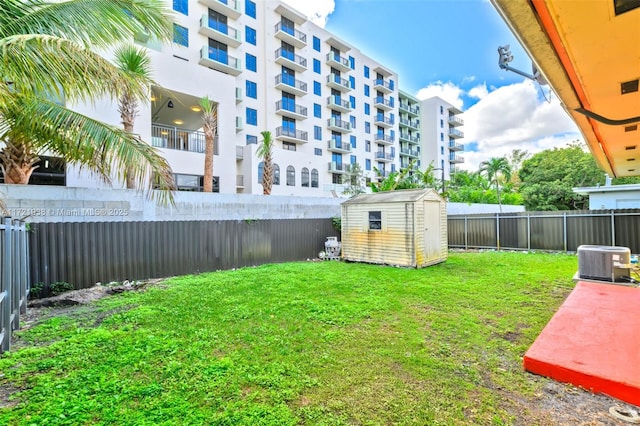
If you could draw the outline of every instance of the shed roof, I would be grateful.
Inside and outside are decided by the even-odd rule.
[[[590,187],[581,187],[573,188],[573,192],[580,194],[604,193],[607,192],[634,192],[640,190],[640,184],[627,184],[623,185],[610,185]]]
[[[368,194],[360,194],[342,203],[343,205],[348,204],[373,204],[382,203],[405,202],[411,202],[419,200],[428,195],[436,197],[439,201],[444,202],[444,200],[432,189],[413,189],[411,190],[405,190],[387,191]]]

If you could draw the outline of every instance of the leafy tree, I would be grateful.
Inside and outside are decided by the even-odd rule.
[[[604,183],[605,178],[603,173],[597,166],[591,154],[585,151],[580,143],[575,142],[564,148],[555,148],[551,150],[546,150],[536,154],[524,162],[519,173],[522,183],[520,189],[527,210],[562,210],[583,209],[587,207],[589,197],[572,192],[574,187],[593,186]]]
[[[129,40],[137,33],[145,32],[162,41],[169,41],[172,36],[172,21],[170,13],[160,0],[70,0],[53,2],[44,0],[6,0],[0,2],[0,45],[3,59],[0,63],[0,74],[4,83],[0,85],[0,139],[4,144],[0,157],[5,183],[27,184],[40,154],[47,151],[62,158],[71,164],[77,164],[90,170],[108,182],[113,174],[121,180],[127,175],[140,186],[153,185],[162,189],[172,189],[174,185],[170,167],[154,148],[130,133],[85,116],[63,106],[64,102],[92,101],[106,96],[117,98],[127,92],[140,98],[148,94],[147,81],[133,74],[125,73],[93,51],[108,48],[117,43]],[[172,194],[163,190],[159,195],[165,199]]]
[[[502,211],[501,205],[500,188],[502,181],[507,182],[511,179],[511,167],[506,157],[494,157],[480,163],[480,173],[486,175],[488,182],[495,184],[497,199],[497,201],[500,207],[500,211]]]
[[[261,133],[263,140],[257,151],[257,155],[263,162],[263,175],[262,179],[263,191],[263,195],[270,195],[273,184],[273,176],[274,172],[273,163],[273,154],[272,156],[274,142],[270,131],[263,131]]]
[[[354,163],[347,166],[346,171],[343,182],[346,182],[346,187],[342,194],[349,195],[357,195],[365,192],[364,183],[364,177],[362,169],[358,163]]]
[[[142,83],[146,82],[147,87],[152,85],[150,59],[145,49],[126,44],[119,47],[115,52],[115,63],[122,72],[127,74],[131,74],[133,78],[138,80]],[[146,101],[147,96],[140,98],[135,92],[131,91],[124,87],[120,96],[118,104],[118,110],[120,114],[124,130],[129,134],[133,134],[135,118],[138,114],[138,101]],[[126,187],[129,189],[135,189],[135,182],[132,176],[133,172],[127,169],[125,177],[126,179]]]
[[[378,169],[374,167],[374,170],[378,176],[378,182],[371,182],[370,186],[373,192],[380,192],[407,189],[415,189],[424,187],[422,183],[415,180],[410,174],[410,168],[405,168],[398,171],[391,172],[385,177]]]
[[[217,134],[218,108],[217,103],[211,102],[208,97],[204,96],[200,101],[200,105],[202,109],[203,130],[205,135],[205,150],[203,184],[203,192],[213,192],[213,173],[214,151],[215,138]]]

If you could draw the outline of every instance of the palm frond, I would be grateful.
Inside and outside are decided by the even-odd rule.
[[[146,96],[147,90],[146,80],[139,81],[136,75],[124,73],[101,56],[71,41],[47,35],[23,35],[0,39],[0,56],[10,59],[0,61],[0,73],[5,81],[11,82],[17,91],[30,96],[43,95],[52,96],[58,99],[67,98],[73,100],[92,100],[108,94],[115,96],[125,90],[142,97]],[[4,96],[12,91],[0,91],[0,95]]]
[[[171,168],[163,157],[159,155],[156,149],[143,141],[137,136],[85,116],[48,100],[20,95],[16,95],[11,101],[0,106],[0,113],[8,124],[9,128],[0,138],[10,137],[12,132],[19,134],[32,145],[34,151],[41,152],[49,151],[71,163],[87,169],[107,181],[113,176],[123,181],[127,172],[136,183],[138,188],[161,189],[156,193],[148,192],[149,196],[158,199],[162,202],[173,202],[173,196],[170,191],[175,189]]]
[[[173,33],[173,12],[166,8],[163,0],[70,0],[55,2],[48,0],[3,0],[0,4],[0,37],[5,37],[28,34],[48,34],[71,40],[84,45],[101,48],[113,45],[115,42],[130,40],[134,34],[144,32],[161,41],[170,41]]]

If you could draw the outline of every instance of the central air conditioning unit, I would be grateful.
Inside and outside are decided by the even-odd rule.
[[[630,276],[631,258],[630,249],[625,247],[588,245],[582,245],[578,247],[578,254],[579,278],[584,279],[613,282],[622,281],[628,281]]]

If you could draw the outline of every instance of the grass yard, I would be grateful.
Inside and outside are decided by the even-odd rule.
[[[0,357],[0,424],[18,425],[93,424],[151,425],[198,424],[248,425],[525,424],[546,423],[545,414],[529,410],[545,381],[522,370],[520,359],[574,285],[571,279],[577,268],[577,256],[561,254],[486,252],[478,253],[451,253],[447,263],[419,270],[340,262],[306,262],[279,264],[173,278],[142,292],[117,295],[42,322],[20,333],[13,351]]]

